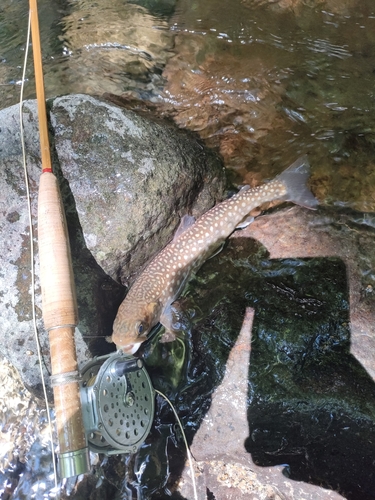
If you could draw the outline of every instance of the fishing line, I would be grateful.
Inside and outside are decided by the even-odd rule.
[[[23,118],[22,114],[24,87],[27,64],[28,52],[30,42],[31,20],[31,9],[29,11],[27,36],[26,43],[21,85],[19,106],[20,126],[20,132],[22,151],[22,158],[26,191],[28,214],[30,242],[30,261],[31,283],[31,295],[32,317],[33,326],[37,349],[37,353],[46,408],[50,442],[54,475],[54,481],[56,490],[57,498],[59,497],[58,489],[56,460],[54,450],[53,428],[50,413],[50,407],[48,401],[46,386],[43,370],[43,363],[36,320],[35,293],[35,276],[34,253],[34,238],[32,222],[31,200],[29,184],[29,178],[27,170],[26,153],[24,133]]]
[[[156,389],[154,389],[156,393],[163,397],[167,402],[171,408],[178,423],[182,434],[187,453],[192,480],[193,487],[194,493],[194,500],[198,500],[197,490],[196,487],[195,476],[192,459],[190,451],[185,434],[181,421],[173,405],[166,395]]]

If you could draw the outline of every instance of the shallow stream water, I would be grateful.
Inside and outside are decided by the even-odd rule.
[[[105,1],[93,4],[87,0],[71,1],[39,1],[46,91],[47,96],[83,92],[101,94],[105,92],[129,95],[159,103],[172,114],[179,125],[198,131],[210,144],[219,148],[228,166],[236,171],[238,180],[255,183],[278,172],[301,154],[309,153],[313,174],[312,181],[315,192],[322,202],[347,206],[366,212],[375,211],[374,126],[375,8],[371,0],[322,1],[284,0],[276,1],[236,0],[232,2],[180,0],[175,6],[172,0],[135,2]],[[0,9],[0,102],[3,107],[17,102],[26,34],[27,1],[3,0]],[[31,59],[27,73],[26,97],[34,96],[33,70]]]
[[[350,210],[349,221],[358,226],[375,227],[375,123],[374,118],[375,84],[375,8],[373,0],[282,0],[278,1],[250,0],[223,2],[218,0],[140,1],[39,0],[40,20],[47,97],[69,93],[120,94],[155,103],[179,125],[195,131],[221,153],[234,181],[255,184],[278,173],[300,155],[308,153],[312,167],[311,186],[322,205]],[[27,26],[28,7],[25,0],[2,0],[0,7],[0,108],[18,103]],[[50,465],[44,465],[48,480],[39,481],[35,494],[26,489],[37,482],[24,476],[16,498],[47,498],[45,491],[52,487]],[[29,453],[29,462],[45,451],[45,433],[27,442],[24,448],[37,447]],[[25,90],[25,98],[35,97],[32,63],[30,57]],[[25,401],[30,397],[19,388],[13,391],[22,398],[17,411],[31,412]],[[173,443],[169,424],[154,431]],[[2,462],[3,478],[9,478],[9,464],[13,457],[8,454]],[[224,342],[224,350],[231,347]],[[374,277],[369,286],[375,285]]]

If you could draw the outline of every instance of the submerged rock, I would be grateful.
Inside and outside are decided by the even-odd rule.
[[[368,110],[373,108],[372,89],[373,67],[367,64],[369,47],[375,46],[374,30],[366,28],[357,33],[357,18],[367,19],[366,4],[357,0],[324,0],[320,1],[292,0],[238,0],[218,6],[216,0],[200,1],[193,10],[189,0],[181,0],[173,18],[173,28],[176,34],[173,57],[168,60],[163,72],[166,82],[161,98],[179,126],[197,131],[210,145],[219,148],[226,165],[239,182],[255,185],[265,178],[274,178],[280,163],[286,165],[302,154],[308,152],[313,169],[312,180],[315,195],[327,205],[340,205],[360,211],[375,212],[374,124]],[[322,19],[328,23],[326,37],[321,40],[320,33]],[[330,24],[331,16],[335,16],[335,25]],[[326,71],[328,67],[331,74],[328,81]],[[192,113],[191,109],[199,109],[199,113]],[[323,10],[313,8],[319,4]],[[249,22],[244,26],[243,19]]]
[[[182,215],[188,212],[198,216],[212,206],[222,195],[225,183],[224,172],[220,160],[203,146],[194,136],[178,130],[171,124],[156,122],[87,95],[59,97],[50,102],[51,134],[55,171],[59,178],[68,222],[77,290],[80,321],[77,331],[77,338],[79,362],[83,362],[93,354],[108,352],[111,348],[103,338],[111,334],[112,323],[118,307],[125,294],[124,285],[128,285],[142,266],[158,252],[171,238]],[[34,390],[39,390],[40,377],[31,317],[30,286],[30,246],[25,185],[23,176],[18,111],[18,105],[0,111],[0,148],[1,226],[2,238],[0,244],[1,273],[0,277],[1,289],[0,307],[2,319],[0,330],[2,340],[0,350],[18,369],[26,385]],[[23,110],[27,157],[31,193],[34,231],[37,237],[36,210],[38,181],[41,170],[36,105],[35,101],[26,101]],[[38,273],[38,263],[36,258],[38,325],[41,333],[39,339],[47,368],[49,365],[49,346],[40,317],[41,306]]]
[[[58,93],[62,83],[72,89],[76,87],[80,92],[91,93],[113,92],[119,94],[125,89],[133,91],[137,95],[150,96],[157,94],[163,83],[161,76],[162,69],[170,56],[170,52],[173,46],[173,36],[163,15],[172,12],[174,8],[174,0],[166,0],[157,3],[150,1],[124,2],[120,0],[101,1],[93,10],[91,2],[87,0],[71,3],[69,13],[59,21],[63,31],[59,37],[65,54],[70,56],[54,68],[60,77],[59,81],[54,77],[47,87],[55,89]]]

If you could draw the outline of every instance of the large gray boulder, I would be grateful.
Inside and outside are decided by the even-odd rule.
[[[94,354],[103,354],[112,348],[104,339],[111,334],[112,323],[118,307],[126,292],[125,285],[129,285],[140,270],[171,238],[183,214],[188,213],[198,216],[215,204],[222,196],[225,183],[224,169],[217,156],[203,147],[196,137],[179,130],[173,125],[152,120],[104,101],[85,95],[57,97],[50,102],[51,144],[53,151],[54,170],[59,179],[68,222],[77,290],[80,321],[76,334],[79,362],[83,363]],[[18,368],[25,384],[38,392],[40,377],[32,325],[30,290],[30,242],[25,185],[22,163],[18,105],[0,111],[0,225],[1,229],[0,252],[1,271],[0,276],[0,352]],[[36,297],[39,337],[47,372],[49,367],[49,351],[48,340],[42,326],[40,288],[38,273],[37,232],[36,221],[38,180],[41,172],[36,101],[27,101],[23,108],[27,163],[31,191],[36,263]]]

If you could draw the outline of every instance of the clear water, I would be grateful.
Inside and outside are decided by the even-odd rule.
[[[281,1],[277,2],[246,0],[230,2],[194,2],[191,9],[188,1],[180,3],[172,25],[176,38],[176,56],[170,60],[165,73],[168,79],[166,91],[177,111],[177,122],[198,131],[212,143],[219,146],[228,166],[232,167],[251,184],[266,176],[270,177],[301,154],[308,152],[313,168],[313,186],[321,201],[331,204],[347,205],[360,210],[374,211],[374,127],[375,5],[372,1],[322,2]]]
[[[77,92],[126,94],[158,103],[168,110],[178,124],[197,131],[222,153],[227,166],[236,172],[238,180],[255,183],[278,172],[301,154],[308,153],[313,167],[312,183],[316,194],[326,204],[345,206],[364,212],[375,211],[375,171],[373,161],[375,134],[373,117],[375,60],[375,6],[372,0],[290,0],[268,1],[263,0],[203,1],[179,0],[175,7],[173,0],[144,0],[144,5],[117,0],[94,2],[87,0],[39,0],[46,92],[48,96]],[[27,23],[27,2],[2,0],[0,8],[0,102],[3,107],[17,102]],[[30,60],[25,97],[34,97],[33,68]]]
[[[70,1],[52,1],[40,0],[38,3],[46,92],[49,97],[61,94],[80,92],[99,94],[106,92],[120,93],[129,88],[136,88],[139,92],[148,91],[148,84],[155,79],[157,85],[162,68],[166,61],[166,55],[171,46],[172,38],[165,19],[156,17],[140,6],[117,0],[94,3],[88,0]],[[28,10],[25,2],[5,0],[0,7],[0,83],[7,88],[2,89],[1,101],[3,106],[16,102],[19,90],[16,84],[21,78],[20,66],[23,59],[27,25]],[[26,97],[35,96],[32,63],[31,57],[27,77],[30,83],[26,87]]]

